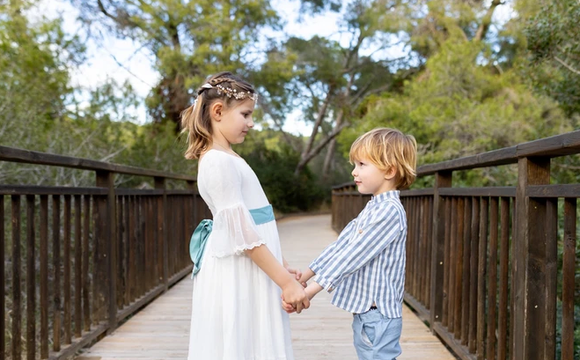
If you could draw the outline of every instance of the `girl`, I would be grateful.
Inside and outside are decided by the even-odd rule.
[[[280,296],[299,311],[310,306],[302,287],[297,280],[299,273],[289,268],[282,257],[280,244],[272,209],[254,172],[244,160],[232,150],[231,145],[242,143],[249,130],[253,127],[252,113],[258,96],[251,85],[228,72],[222,72],[211,77],[198,89],[196,103],[182,113],[183,132],[188,132],[188,147],[184,157],[198,160],[198,186],[200,194],[211,210],[213,217],[213,228],[207,241],[198,273],[194,277],[189,355],[188,360],[293,360],[288,316],[280,307]]]

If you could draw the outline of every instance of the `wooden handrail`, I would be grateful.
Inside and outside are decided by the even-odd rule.
[[[0,160],[14,162],[19,162],[31,164],[45,165],[97,171],[108,171],[120,174],[165,178],[188,181],[196,181],[196,177],[187,175],[173,174],[155,170],[146,169],[94,160],[32,151],[4,146],[0,146]]]
[[[420,176],[432,175],[439,171],[450,171],[465,170],[511,164],[517,163],[519,158],[539,156],[550,158],[558,157],[573,154],[580,152],[580,130],[572,132],[528,142],[510,147],[452,160],[421,166],[417,169],[417,175]]]
[[[441,162],[419,166],[417,169],[417,177],[421,177],[434,174],[443,171],[453,171],[466,170],[512,164],[516,164],[519,158],[539,156],[551,158],[575,154],[580,152],[580,130],[573,132],[528,142],[513,146],[479,154]],[[348,186],[354,185],[354,181],[333,186],[333,189],[339,189]]]

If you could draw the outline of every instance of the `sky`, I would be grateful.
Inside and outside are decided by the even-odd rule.
[[[71,86],[92,89],[105,82],[107,78],[114,78],[119,84],[128,80],[141,98],[145,99],[150,89],[156,84],[158,77],[152,66],[153,62],[151,56],[146,49],[140,49],[139,44],[127,39],[119,39],[111,35],[105,35],[101,40],[87,39],[87,61],[78,68],[72,69],[71,80]],[[284,28],[287,34],[308,39],[315,35],[326,37],[343,43],[347,40],[340,37],[338,30],[339,14],[333,13],[304,17],[299,21],[300,0],[272,0],[272,4],[286,24]],[[29,15],[33,18],[43,15],[51,19],[61,14],[64,20],[63,26],[65,31],[71,34],[79,34],[82,40],[87,37],[77,20],[78,12],[67,0],[42,0],[41,5]],[[300,120],[300,113],[296,111],[288,115],[283,129],[296,135],[309,135],[311,130],[308,125]],[[506,21],[514,14],[510,6],[500,6],[493,19],[502,22]],[[142,105],[137,108],[134,115],[139,123],[144,123],[148,121],[144,100]],[[401,47],[393,49],[393,58],[405,53],[405,49]]]

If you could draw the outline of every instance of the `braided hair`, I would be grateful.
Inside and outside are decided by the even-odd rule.
[[[208,78],[204,84],[197,89],[197,97],[195,103],[186,109],[181,114],[182,132],[187,134],[188,146],[185,154],[185,158],[190,159],[198,159],[202,154],[210,149],[212,145],[212,132],[210,112],[210,108],[213,103],[218,100],[223,101],[225,109],[237,102],[241,102],[248,98],[256,100],[257,96],[252,85],[235,75],[229,72],[221,72]]]

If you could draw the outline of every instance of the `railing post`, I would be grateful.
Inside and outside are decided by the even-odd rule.
[[[154,180],[155,184],[155,188],[163,190],[163,194],[158,207],[158,225],[160,228],[162,236],[162,244],[163,268],[162,270],[164,287],[165,287],[164,291],[165,293],[168,289],[169,272],[168,267],[168,230],[166,225],[168,216],[167,215],[167,196],[165,186],[165,178],[159,177],[155,177]]]
[[[546,289],[547,283],[546,272],[547,258],[546,247],[550,237],[546,230],[547,203],[545,199],[530,198],[526,196],[528,185],[550,184],[550,158],[530,158],[518,159],[518,183],[516,193],[516,231],[514,249],[514,267],[512,283],[514,300],[514,319],[512,335],[513,359],[544,360],[546,340],[546,331],[545,326],[547,301],[553,301],[556,299],[546,299]]]
[[[192,209],[191,218],[189,219],[185,219],[184,221],[188,222],[195,228],[197,225],[197,187],[195,182],[193,181],[187,181],[186,184],[187,189],[192,191]],[[188,230],[190,227],[192,226],[188,226]],[[191,234],[186,234],[189,235]]]
[[[445,236],[445,217],[450,215],[445,213],[445,205],[442,197],[440,194],[440,189],[452,186],[452,171],[435,172],[434,193],[432,238],[431,273],[430,324],[432,332],[436,322],[441,322],[443,307],[444,264]]]
[[[98,206],[99,226],[101,227],[102,237],[97,240],[102,251],[96,254],[103,257],[97,262],[106,267],[102,276],[95,279],[95,287],[100,289],[104,292],[106,304],[108,304],[108,334],[115,330],[117,323],[117,247],[116,201],[114,183],[114,173],[107,171],[96,171],[96,183],[97,187],[103,187],[108,189],[106,200]],[[98,283],[104,279],[108,280],[103,283]],[[100,242],[106,239],[106,243]]]

